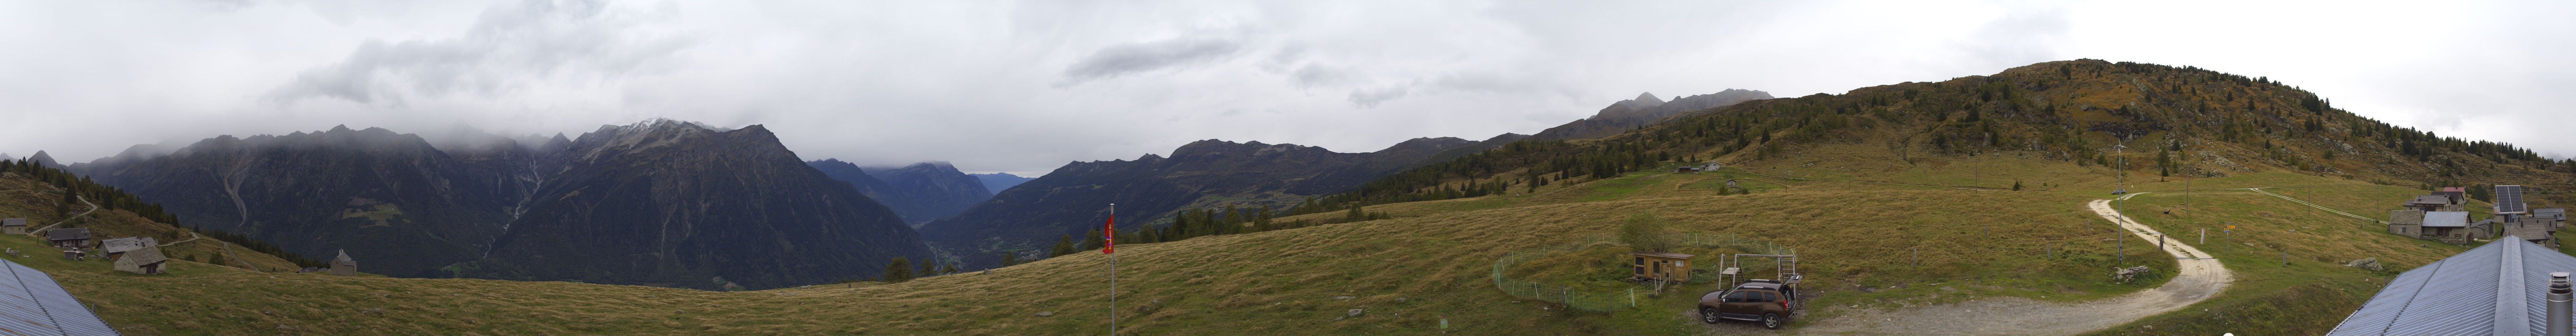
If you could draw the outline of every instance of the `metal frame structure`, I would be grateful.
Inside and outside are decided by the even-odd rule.
[[[1772,258],[1781,279],[1771,279],[1781,282],[1793,309],[1803,307],[1803,301],[1797,297],[1800,292],[1798,285],[1804,277],[1797,271],[1797,255],[1748,254],[1738,253],[1726,255],[1725,259],[1720,259],[1721,276],[1725,277],[1728,291],[1736,288],[1751,280],[1743,274],[1742,263],[1741,259],[1745,257],[1764,258]]]

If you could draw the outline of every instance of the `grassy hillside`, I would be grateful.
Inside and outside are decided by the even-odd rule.
[[[1611,233],[1626,213],[1658,213],[1680,230],[1731,233],[1797,247],[1815,288],[1824,288],[1815,317],[1853,309],[1929,304],[1998,296],[2045,297],[2045,301],[2099,298],[2151,287],[2157,283],[2112,284],[2105,279],[2117,248],[2109,230],[2078,210],[2108,184],[2102,172],[2062,164],[2031,166],[2012,175],[2061,186],[2061,190],[1995,191],[1857,180],[1797,179],[1734,171],[1693,175],[1638,173],[1593,183],[1552,185],[1533,193],[1371,207],[1400,218],[1120,246],[1121,329],[1134,334],[1437,333],[1444,318],[1455,333],[1685,334],[1700,328],[1681,313],[1707,285],[1687,285],[1639,301],[1644,308],[1608,314],[1568,312],[1496,291],[1488,275],[1494,258],[1511,251],[1561,244],[1578,237]],[[1105,256],[1085,253],[976,273],[954,274],[892,284],[831,285],[753,292],[717,292],[556,282],[423,279],[256,273],[184,262],[168,276],[126,276],[105,271],[104,264],[40,263],[99,307],[112,325],[145,334],[388,333],[485,334],[552,333],[645,334],[1076,334],[1107,328]],[[1727,174],[1773,186],[1750,195],[1725,195],[1693,186],[1723,180]],[[2127,261],[2167,270],[2174,265],[2130,238]],[[1619,265],[1571,259],[1539,266],[1618,269]],[[1586,281],[1617,274],[1596,269],[1564,280]],[[1966,171],[1917,167],[1913,174],[1946,176]],[[1922,265],[1905,257],[1919,247]],[[1364,309],[1360,317],[1347,318],[1348,309]]]
[[[2221,258],[2238,280],[2221,295],[2187,308],[2100,332],[2104,334],[2315,334],[2331,327],[2395,273],[2466,249],[2388,235],[2377,226],[2241,188],[2256,187],[2355,214],[2376,214],[2428,184],[2464,181],[2551,186],[2570,181],[2557,162],[2524,157],[2508,145],[2432,141],[2330,108],[2310,95],[2275,83],[2190,69],[2073,60],[2039,64],[1988,76],[1858,89],[1852,93],[1748,102],[1605,139],[1518,145],[1396,175],[1349,194],[1317,201],[1278,221],[1323,223],[1351,203],[1395,218],[1119,246],[1119,334],[1696,334],[1708,332],[1687,312],[1696,295],[1715,289],[1704,281],[1637,298],[1639,309],[1585,314],[1494,289],[1491,265],[1505,253],[1561,245],[1616,231],[1622,218],[1651,212],[1681,231],[1733,234],[1797,248],[1815,298],[1800,325],[1860,311],[2005,297],[2061,302],[2111,297],[2159,285],[2161,278],[2126,285],[2108,281],[2112,267],[2144,265],[2170,275],[2174,261],[2082,209],[2086,201],[2108,198],[2123,177],[2142,195],[2120,204],[2129,214]],[[170,276],[139,277],[107,272],[102,264],[37,261],[98,308],[110,324],[138,334],[1101,334],[1109,330],[1107,256],[1090,251],[1002,268],[888,284],[867,283],[731,292],[567,283],[257,273],[182,262]],[[1535,259],[1512,271],[1532,279],[1607,291],[1620,287],[1616,246],[1593,246],[1572,254]],[[1701,174],[1668,174],[1675,163],[1727,161],[1729,169]],[[2382,271],[2342,267],[2342,262],[2368,256],[2399,267]],[[2233,224],[2236,232],[2198,241],[2198,229]],[[1754,192],[1722,194],[1715,188],[1731,177]],[[2567,194],[2543,193],[2534,206],[2551,206]],[[2133,164],[2128,172],[2105,169],[2123,155]],[[2187,157],[2153,150],[2185,142]],[[2121,138],[2135,148],[2119,154],[2108,149]],[[0,237],[0,244],[34,244],[30,239]]]
[[[71,204],[71,213],[59,217],[54,214],[56,203],[60,202],[62,190],[51,185],[19,177],[0,177],[0,217],[26,217],[33,228],[70,220],[57,228],[87,227],[97,239],[150,236],[159,242],[173,245],[161,247],[166,255],[174,259],[217,263],[233,267],[278,272],[289,272],[302,268],[284,259],[210,237],[190,240],[198,236],[188,230],[146,219],[126,210],[101,210],[86,216],[76,216],[89,207],[81,204]],[[57,252],[38,241],[38,249],[18,248],[36,254]]]
[[[2108,283],[2115,234],[2078,209],[2111,187],[2109,170],[1981,155],[1930,165],[1837,177],[1832,167],[1755,165],[1706,174],[1633,173],[1591,183],[1550,185],[1531,193],[1371,206],[1399,218],[1120,246],[1121,329],[1131,334],[1433,334],[1446,318],[1453,333],[1691,334],[1701,330],[1684,312],[1706,285],[1685,285],[1657,297],[1639,297],[1641,308],[1612,313],[1573,313],[1495,290],[1488,276],[1493,260],[1503,254],[1615,231],[1620,217],[1655,212],[1681,230],[1732,233],[1799,248],[1818,297],[1805,324],[1850,311],[2012,296],[2058,301],[2103,298],[2158,285]],[[1086,252],[978,273],[953,274],[891,284],[828,285],[752,292],[726,292],[555,282],[390,278],[264,273],[178,261],[173,274],[145,277],[109,271],[106,263],[39,258],[16,259],[49,271],[119,328],[138,334],[1099,334],[1106,331],[1107,257]],[[2402,267],[2419,265],[2462,249],[2396,237],[2269,196],[2225,189],[2183,193],[2184,181],[2140,184],[2145,194],[2126,204],[2136,215],[2178,206],[2175,217],[2138,216],[2170,232],[2190,232],[2194,221],[2236,221],[2240,249],[2203,248],[2224,257],[2242,279],[2224,295],[2191,308],[2113,331],[2161,334],[2174,328],[2297,333],[2338,320],[2390,274],[2335,266],[2341,260],[2373,256]],[[2194,188],[2323,184],[2312,202],[2345,209],[2371,209],[2414,190],[2284,172],[2192,180]],[[1552,281],[1597,282],[1618,266],[1578,257],[1531,263],[1532,268],[1577,269],[1550,277]],[[2169,271],[2174,264],[2137,239],[2123,239],[2130,262]],[[1769,186],[1751,194],[1720,195],[1701,186],[1728,178]],[[1920,183],[2025,181],[2025,191]],[[2290,246],[2292,266],[2280,267],[2272,246]],[[0,237],[0,246],[37,247],[35,239]],[[1923,265],[1914,266],[1911,251],[1920,248]]]

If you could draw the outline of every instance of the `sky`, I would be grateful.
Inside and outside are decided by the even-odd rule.
[[[1040,175],[1069,162],[1137,158],[1203,139],[1310,145],[1341,152],[1372,152],[1409,138],[1446,136],[1480,140],[1507,132],[1527,134],[1590,115],[1611,103],[1647,92],[1668,98],[1737,88],[1790,97],[1911,81],[1938,81],[2046,61],[2086,58],[2193,66],[2279,81],[2312,90],[2355,113],[2448,136],[2516,143],[2553,157],[2576,155],[2576,137],[2554,136],[2576,100],[2576,21],[2572,2],[2000,1],[1996,2],[1650,1],[339,1],[0,1],[0,105],[0,153],[23,156],[41,150],[69,162],[91,161],[139,143],[189,143],[207,137],[375,127],[416,134],[469,126],[504,134],[568,134],[662,117],[728,127],[764,124],[802,157],[881,165],[940,160],[967,171]]]

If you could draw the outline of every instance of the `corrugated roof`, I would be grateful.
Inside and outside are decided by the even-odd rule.
[[[2565,208],[2542,208],[2532,210],[2532,217],[2545,217],[2557,220],[2565,220]]]
[[[2326,335],[2335,336],[2392,335],[2539,335],[2545,331],[2545,298],[2543,293],[2549,272],[2576,271],[2576,258],[2521,239],[2502,239],[2401,274],[2363,306]]]
[[[2428,227],[2465,227],[2469,225],[2468,216],[2468,212],[2446,211],[2432,211],[2426,213],[2421,226]]]
[[[1659,257],[1681,259],[1688,259],[1694,257],[1694,255],[1662,252],[1631,252],[1632,255],[1652,256]]]
[[[13,335],[119,335],[43,272],[10,261],[0,260],[0,289],[0,334]]]

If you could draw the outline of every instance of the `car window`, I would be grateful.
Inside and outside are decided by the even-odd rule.
[[[1776,294],[1766,292],[1761,294],[1762,298],[1761,298],[1760,302],[1777,302],[1778,300]]]
[[[1746,299],[1752,294],[1749,292],[1735,292],[1726,296],[1723,302],[1735,303],[1736,302],[1746,302]]]

